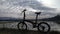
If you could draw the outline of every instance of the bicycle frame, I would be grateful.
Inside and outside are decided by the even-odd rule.
[[[19,22],[17,26],[18,26],[18,29],[20,30],[19,25],[22,24],[22,27],[21,27],[23,29],[23,26],[26,27],[24,30],[27,30],[27,26],[25,22],[25,20],[26,22],[32,23],[34,29],[36,26],[40,32],[43,32],[44,31],[44,32],[49,32],[50,31],[50,25],[45,22],[41,22],[39,24],[37,22],[38,21],[38,15],[41,14],[41,12],[35,12],[36,16],[35,22],[29,20],[27,20],[25,18],[26,17],[26,14],[25,14],[26,9],[23,10],[23,22],[20,23]],[[41,25],[44,24],[47,25],[48,29],[45,31],[45,26]],[[42,30],[40,28],[42,28]],[[37,24],[38,24],[38,25]],[[25,26],[24,25],[25,25]]]
[[[26,14],[25,14],[26,9],[25,8],[22,12],[24,13],[23,16],[23,24],[24,22],[24,21],[29,22],[33,24],[33,28],[35,28],[37,23],[37,22],[38,18],[37,20],[39,13],[41,14],[41,12],[35,12],[36,16],[35,23],[33,21],[25,20]]]

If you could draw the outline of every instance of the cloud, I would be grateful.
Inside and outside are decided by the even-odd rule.
[[[50,16],[52,17],[52,15],[55,16],[55,15],[54,11],[57,9],[53,8],[50,8],[45,6],[41,3],[40,3],[35,0],[6,0],[2,1],[2,0],[0,2],[0,17],[9,17],[22,18],[24,16],[20,14],[23,9],[26,8],[27,9],[26,14],[29,19],[31,16],[31,18],[35,17],[36,13],[35,15],[34,11],[42,11],[41,15],[41,19],[42,17],[45,18],[46,18]],[[56,12],[57,12],[58,11],[56,11]],[[30,17],[28,17],[28,16],[29,16]]]

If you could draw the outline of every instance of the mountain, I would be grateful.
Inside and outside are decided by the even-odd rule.
[[[49,19],[51,20],[60,21],[60,15],[58,15],[52,18]]]
[[[0,17],[0,21],[7,21],[5,20],[9,21],[20,20],[22,20],[18,18],[6,17]]]
[[[60,15],[56,15],[55,17],[49,18],[42,19],[40,20],[52,21],[60,21]]]

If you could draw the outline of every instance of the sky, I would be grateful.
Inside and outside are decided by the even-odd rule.
[[[40,2],[46,6],[54,8],[60,8],[60,3],[59,5],[60,1],[60,0],[38,0],[36,1]]]
[[[50,18],[55,16],[59,14],[60,14],[60,6],[59,8],[60,4],[59,5],[60,1],[59,3],[60,0],[0,0],[0,17],[8,17],[21,18],[23,17],[23,14],[20,13],[25,9],[27,9],[26,14],[26,18],[32,19],[33,17],[34,19],[36,14],[33,12],[39,12],[40,10],[41,14],[40,16],[39,14],[39,19],[42,18]]]

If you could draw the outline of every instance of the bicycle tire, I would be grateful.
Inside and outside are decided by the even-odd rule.
[[[44,32],[48,33],[50,30],[50,25],[49,24],[45,22],[42,22],[38,24],[38,31],[43,32]],[[41,26],[41,24],[44,24],[48,26],[48,30],[46,31],[40,30],[39,26]]]
[[[27,30],[27,25],[25,23],[18,23],[17,26],[19,30]],[[22,24],[23,27],[25,25],[26,28],[25,29],[21,28],[23,29],[20,29],[20,24]]]

